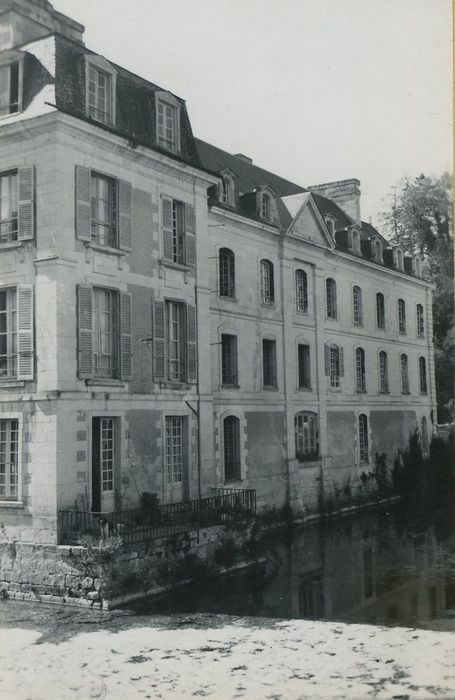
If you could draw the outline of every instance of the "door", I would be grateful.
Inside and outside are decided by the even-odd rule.
[[[187,498],[187,459],[186,430],[185,417],[179,416],[166,416],[165,421],[164,452],[164,498],[165,502],[181,502]]]
[[[94,417],[92,420],[92,511],[106,513],[115,511],[114,494],[114,471],[115,449],[115,419],[108,417]]]

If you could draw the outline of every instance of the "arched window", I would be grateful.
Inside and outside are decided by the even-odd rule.
[[[227,416],[223,422],[223,436],[224,458],[224,475],[225,481],[237,481],[241,479],[240,448],[240,424],[239,419],[235,416]]]
[[[222,175],[221,179],[220,190],[220,201],[224,204],[228,206],[233,206],[234,202],[234,185],[233,181],[231,177],[227,175]]]
[[[353,311],[354,325],[361,326],[363,323],[362,293],[362,289],[358,286],[353,286]]]
[[[340,385],[340,379],[344,374],[344,355],[343,348],[339,347],[336,345],[325,345],[325,373],[329,378],[329,384],[331,388],[338,388]]]
[[[426,417],[422,417],[421,424],[421,445],[423,452],[428,451],[429,446],[427,421]]]
[[[356,375],[356,391],[362,393],[366,392],[366,384],[365,361],[365,351],[361,348],[357,348],[355,353]]]
[[[402,249],[400,247],[396,247],[393,252],[394,262],[395,267],[399,270],[403,270],[404,268],[404,257]]]
[[[295,417],[295,441],[296,459],[300,462],[310,461],[318,459],[319,454],[318,433],[317,414],[310,412],[300,412]]]
[[[271,197],[268,193],[262,192],[260,200],[260,214],[261,218],[267,221],[271,221]]]
[[[377,329],[385,329],[385,306],[384,295],[380,292],[376,294],[376,305]]]
[[[410,394],[409,387],[408,363],[408,358],[406,354],[402,354],[400,357],[400,362],[401,384],[401,394]]]
[[[417,336],[419,337],[423,337],[424,335],[424,310],[422,305],[421,304],[417,304],[416,309],[416,322]]]
[[[389,393],[388,374],[388,359],[387,354],[384,350],[379,353],[379,375],[380,393]]]
[[[398,316],[399,334],[406,334],[406,314],[405,301],[401,297],[398,301]]]
[[[298,269],[295,273],[296,295],[296,303],[297,311],[305,313],[308,311],[308,294],[307,275],[305,271]]]
[[[219,251],[219,295],[223,297],[235,298],[235,257],[233,252],[227,248],[221,248]]]
[[[335,220],[330,216],[325,217],[325,221],[327,228],[333,238],[335,235]]]
[[[358,254],[360,254],[361,250],[361,245],[360,232],[356,229],[352,229],[350,232],[351,243],[351,247],[352,251]]]
[[[271,261],[264,259],[260,262],[261,278],[261,300],[264,305],[274,305],[274,269]]]
[[[336,283],[334,279],[328,278],[326,281],[326,298],[327,318],[337,319],[337,304]]]
[[[420,257],[418,256],[414,256],[414,266],[413,264],[414,270],[414,274],[419,277],[422,277],[422,262]]]
[[[369,451],[368,428],[368,420],[366,414],[360,414],[358,420],[359,444],[359,460],[361,464],[369,464]]]
[[[374,242],[374,258],[376,262],[381,263],[383,262],[382,245],[381,241],[377,238]]]
[[[424,357],[419,357],[419,373],[420,391],[423,395],[427,393],[427,382],[426,365],[426,361]]]

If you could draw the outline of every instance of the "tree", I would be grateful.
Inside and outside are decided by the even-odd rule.
[[[425,277],[435,285],[433,301],[433,310],[436,386],[438,405],[438,422],[452,421],[454,374],[454,306],[452,209],[452,177],[446,173],[437,179],[421,175],[413,179],[405,178],[394,188],[386,210],[381,216],[385,235],[391,242],[400,244],[406,252],[422,254],[425,261]]]

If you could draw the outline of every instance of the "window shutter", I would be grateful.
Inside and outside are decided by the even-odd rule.
[[[164,380],[166,375],[165,368],[165,302],[160,300],[155,300],[153,303],[153,351],[154,377],[155,381]]]
[[[118,185],[119,220],[119,248],[130,251],[132,247],[132,188],[131,184],[123,180],[119,180]]]
[[[329,347],[326,343],[324,346],[324,357],[325,371],[325,375],[328,376],[330,375],[330,349]]]
[[[80,166],[76,166],[76,237],[81,240],[87,241],[91,241],[91,174],[90,169]]]
[[[196,261],[196,244],[194,220],[194,207],[189,204],[185,204],[185,240],[186,252],[185,261],[188,266],[195,267]]]
[[[120,351],[121,373],[121,378],[129,381],[132,377],[132,297],[130,293],[120,293]]]
[[[344,351],[342,347],[340,347],[339,350],[339,361],[340,377],[343,377],[344,375]]]
[[[18,172],[19,182],[18,213],[18,241],[30,240],[34,238],[34,167],[27,167],[25,168],[20,168]]]
[[[173,260],[173,199],[163,196],[162,199],[162,234],[163,258],[167,260]]]
[[[92,287],[80,285],[78,287],[78,374],[80,379],[88,379],[92,378],[93,370],[92,366],[93,354],[92,322],[93,310],[93,304]]]
[[[187,379],[188,383],[196,383],[197,379],[197,338],[196,315],[196,308],[192,305],[187,305],[186,320],[187,350]]]
[[[23,380],[32,380],[34,377],[34,343],[33,310],[33,287],[30,285],[19,285],[17,288],[17,343],[18,359],[17,378]]]

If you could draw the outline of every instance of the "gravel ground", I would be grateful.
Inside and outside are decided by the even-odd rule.
[[[22,604],[7,603],[0,606],[0,698],[19,700],[158,698],[182,700],[199,696],[222,700],[234,698],[258,699],[383,698],[402,700],[409,698],[455,698],[455,633],[331,622],[292,621],[207,615],[161,617],[133,616],[124,612],[93,615],[89,613]]]

